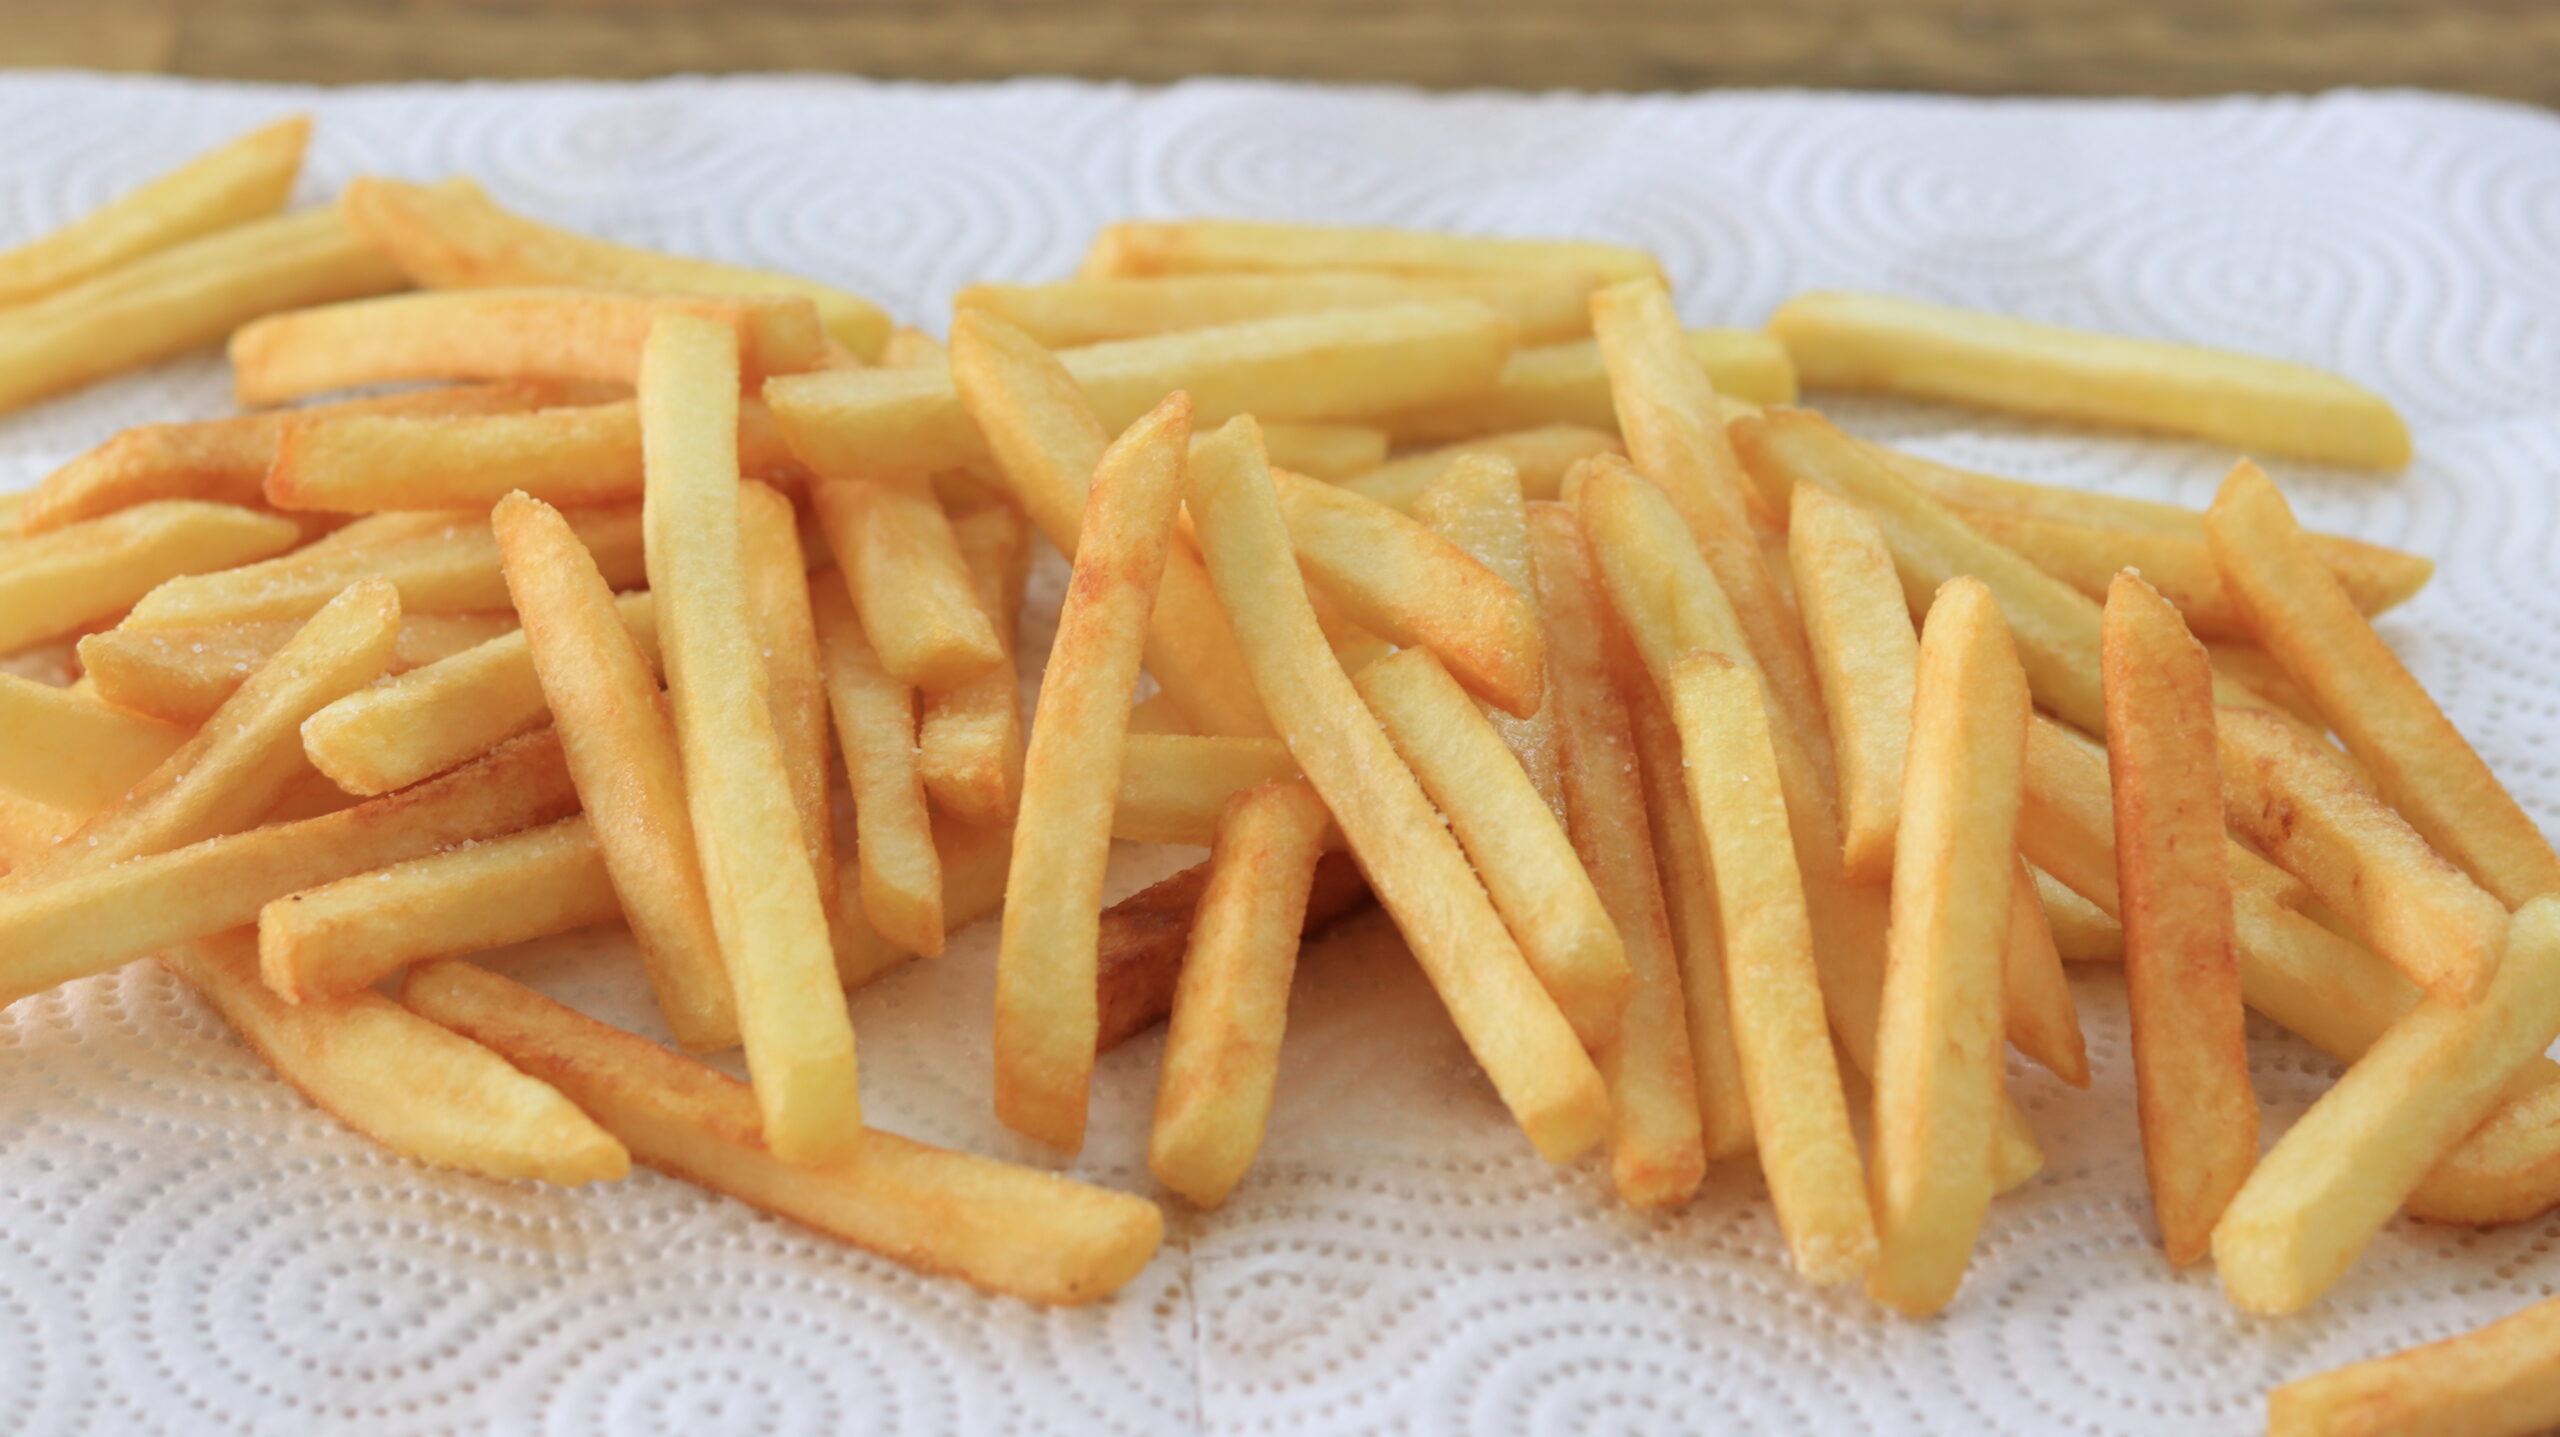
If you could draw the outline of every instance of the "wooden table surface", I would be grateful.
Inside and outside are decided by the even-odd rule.
[[[2560,5],[2547,0],[1355,0],[615,0],[0,0],[0,66],[57,66],[322,83],[460,78],[605,77],[754,70],[832,70],[881,77],[951,80],[1038,73],[1161,82],[1195,74],[1243,74],[1458,88],[1688,89],[1724,85],[1896,88],[1975,93],[2177,95],[2358,85],[2424,86],[2560,104]]]

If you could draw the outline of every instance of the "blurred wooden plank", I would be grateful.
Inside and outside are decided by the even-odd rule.
[[[46,4],[39,0],[5,0],[0,5],[0,64],[23,68],[69,68],[126,72],[166,72],[173,67],[178,26],[175,9],[184,0],[85,0],[78,4]]]

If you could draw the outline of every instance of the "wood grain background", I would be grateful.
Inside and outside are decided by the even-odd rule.
[[[2176,95],[2357,85],[2426,86],[2560,104],[2560,3],[2546,0],[1687,0],[813,0],[0,0],[0,66],[59,66],[322,83],[423,79],[642,76],[687,72],[826,70],[895,78],[958,80],[1035,73],[1162,82],[1200,73],[1457,87],[1683,89],[1728,85],[1893,88],[1975,93]]]

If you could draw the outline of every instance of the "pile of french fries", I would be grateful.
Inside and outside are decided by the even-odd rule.
[[[2189,436],[2339,466],[2405,463],[2408,430],[2376,395],[2300,365],[1854,295],[1801,295],[1761,330],[1683,330],[1655,262],[1617,246],[1222,221],[1112,225],[1074,280],[963,291],[946,346],[816,282],[610,245],[509,213],[468,184],[357,179],[331,207],[284,214],[308,124],[260,130],[0,262],[0,403],[15,405],[226,339],[241,417],[126,429],[0,509],[0,651],[67,658],[64,685],[0,676],[0,1002],[156,955],[319,1107],[416,1160],[499,1178],[611,1181],[637,1160],[912,1265],[1041,1303],[1101,1298],[1146,1266],[1163,1232],[1156,1202],[867,1127],[846,995],[998,912],[991,1096],[1003,1123],[1069,1153],[1082,1145],[1097,1054],[1167,1023],[1148,1162],[1169,1193],[1212,1209],[1248,1179],[1265,1128],[1301,937],[1373,901],[1391,918],[1498,1097],[1548,1161],[1604,1153],[1616,1193],[1644,1210],[1688,1203],[1710,1163],[1756,1157],[1796,1271],[1918,1317],[1955,1299],[1992,1201],[2039,1171],[2037,1137],[2004,1088],[2007,1049],[2078,1087],[2096,1082],[2065,962],[2122,967],[2142,1143],[2166,1261],[2213,1260],[2234,1304],[2273,1315],[2315,1303],[2392,1216],[2512,1223],[2560,1201],[2560,857],[2369,624],[2428,580],[2425,558],[2302,529],[2270,479],[2244,459],[2205,513],[1959,471],[1853,437],[1792,400],[1806,381]],[[2281,1389],[2280,1431],[2518,1431],[2560,1420],[2560,1309],[2540,1308],[2459,1340]],[[612,921],[625,924],[675,1043],[694,1055],[741,1047],[750,1083],[555,1003],[462,956]],[[2263,1155],[2242,1016],[2251,1007],[2346,1064],[2344,1077]],[[1043,541],[1072,566],[1029,720],[1014,683],[1027,573]],[[1204,864],[1106,909],[1113,841],[1206,845]]]

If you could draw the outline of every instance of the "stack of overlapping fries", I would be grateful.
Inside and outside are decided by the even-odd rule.
[[[2301,528],[2271,480],[2243,459],[2205,513],[1961,471],[1853,437],[1794,401],[1797,381],[2163,432],[2339,467],[2406,463],[2406,426],[2376,395],[2296,364],[1847,294],[1800,295],[1761,330],[1683,330],[1655,262],[1620,246],[1237,222],[1115,224],[1073,280],[963,291],[946,346],[825,285],[571,235],[499,208],[470,184],[357,179],[333,206],[284,214],[308,125],[290,120],[225,147],[0,263],[0,401],[13,406],[226,339],[242,417],[126,429],[0,510],[0,650],[63,658],[64,685],[0,675],[0,1002],[156,955],[314,1103],[411,1158],[505,1179],[613,1180],[635,1159],[910,1264],[1042,1303],[1103,1297],[1148,1263],[1163,1229],[1154,1201],[867,1128],[845,995],[999,911],[991,1102],[1010,1128],[1075,1151],[1098,1052],[1168,1021],[1148,1158],[1165,1190],[1211,1209],[1248,1177],[1265,1126],[1301,936],[1373,900],[1385,910],[1499,1098],[1550,1162],[1601,1152],[1626,1203],[1685,1204],[1710,1163],[1756,1157],[1797,1272],[1920,1316],[1954,1299],[1992,1201],[2039,1170],[2036,1134],[2003,1089],[2007,1049],[2079,1087],[2096,1082],[2065,961],[2122,966],[2143,1150],[2165,1259],[2213,1262],[2233,1303],[2274,1315],[2316,1302],[2392,1216],[2511,1223],[2560,1200],[2560,858],[2368,622],[2428,580],[2427,559]],[[2560,1420],[2560,1309],[2542,1307],[2471,1336],[2281,1389],[2272,1416],[2283,1431],[2517,1431]],[[676,1044],[697,1054],[742,1045],[748,1084],[458,957],[606,921],[625,923]],[[2249,1007],[2347,1065],[2340,1081],[2262,1155],[2243,1029]],[[1043,541],[1073,566],[1028,721],[1014,679],[1027,573]],[[1112,841],[1207,845],[1206,863],[1106,909]]]

